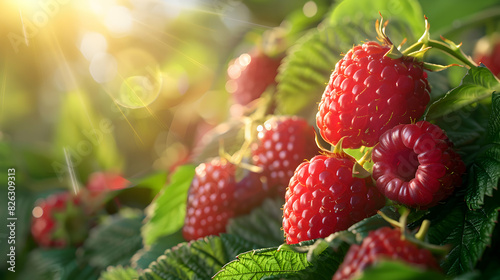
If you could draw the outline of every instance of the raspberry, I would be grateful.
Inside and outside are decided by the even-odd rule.
[[[236,183],[236,189],[234,195],[234,203],[232,208],[234,209],[236,215],[241,215],[246,214],[250,212],[256,207],[260,205],[267,197],[271,196],[267,183],[261,181],[261,174],[242,169],[237,170],[237,172],[242,172],[244,177]]]
[[[368,236],[364,239],[361,245],[352,244],[342,263],[332,278],[334,280],[345,280],[354,278],[360,273],[367,268],[382,260],[391,260],[402,261],[423,268],[421,269],[439,271],[441,270],[436,260],[430,251],[419,247],[407,240],[402,239],[400,230],[387,227],[383,227],[370,232]]]
[[[86,185],[87,190],[94,196],[111,191],[124,189],[131,183],[119,174],[114,172],[95,172],[90,175],[88,181]]]
[[[275,84],[275,78],[277,74],[277,70],[282,59],[276,58],[271,58],[258,49],[255,49],[249,53],[244,53],[231,62],[227,70],[229,78],[227,85],[228,90],[237,104],[246,105],[261,96],[268,86]]]
[[[408,206],[424,209],[434,206],[440,201],[450,196],[456,186],[461,186],[461,176],[465,170],[465,166],[459,155],[453,150],[453,145],[442,130],[437,126],[425,121],[420,121],[415,124],[399,125],[387,131],[380,137],[380,141],[374,148],[372,152],[373,168],[373,177],[379,190],[389,199]]]
[[[500,77],[500,34],[494,34],[494,36],[481,38],[476,44],[474,51],[474,61],[478,63],[483,63],[495,76]]]
[[[84,212],[81,207],[79,198],[72,196],[67,192],[61,192],[50,196],[45,199],[38,200],[33,210],[33,217],[31,223],[31,233],[36,243],[43,247],[49,247],[60,248],[73,245],[81,245],[88,233],[88,220]]]
[[[200,164],[196,169],[194,178],[192,182],[188,193],[187,210],[183,231],[183,235],[186,240],[191,240],[211,235],[217,235],[225,232],[226,225],[230,219],[236,216],[248,213],[257,206],[261,204],[268,195],[267,185],[262,183],[260,174],[246,170],[224,159],[216,158],[208,162]]]
[[[314,128],[307,123],[304,119],[294,116],[290,117],[286,116],[279,117],[275,116],[266,121],[264,124],[258,127],[258,141],[252,145],[253,164],[263,169],[263,175],[267,178],[267,182],[270,187],[275,188],[277,195],[283,197],[289,182],[297,166],[306,159],[313,157],[318,151],[315,141]]]
[[[336,145],[343,136],[343,148],[358,148],[362,146],[374,146],[383,132],[399,124],[409,123],[421,117],[430,99],[430,89],[427,79],[427,73],[423,71],[422,63],[411,57],[405,56],[396,59],[385,56],[390,50],[390,46],[386,45],[382,46],[375,42],[368,42],[352,48],[336,65],[320,102],[316,119],[317,125],[323,138],[331,144]]]
[[[215,235],[225,232],[227,221],[235,215],[232,203],[236,187],[235,176],[236,166],[223,159],[216,158],[208,162],[198,165],[195,170],[195,174],[188,193],[187,208],[185,223],[182,231],[183,235],[186,240],[192,240],[211,235]]]
[[[356,178],[352,176],[352,168],[355,163],[354,159],[344,153],[333,153],[329,155],[317,155],[308,162],[304,162],[299,165],[290,181],[285,197],[285,203],[283,207],[283,227],[288,245],[307,240],[325,237],[335,232],[346,229],[358,221],[375,214],[377,210],[385,205],[385,199],[372,184],[370,178]]]

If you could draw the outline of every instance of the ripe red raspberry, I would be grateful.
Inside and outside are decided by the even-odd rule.
[[[372,146],[376,144],[381,134],[386,130],[403,123],[409,123],[421,117],[430,99],[430,89],[427,79],[427,73],[423,71],[422,63],[411,57],[403,56],[396,59],[385,56],[390,50],[390,46],[386,45],[382,46],[375,42],[368,42],[354,47],[337,63],[322,97],[316,119],[318,127],[323,138],[335,146],[343,136],[343,148],[358,148],[362,146]]]
[[[375,214],[379,209],[385,205],[385,199],[371,183],[371,178],[356,178],[352,176],[352,168],[355,163],[353,158],[344,153],[333,153],[329,155],[317,155],[310,160],[299,165],[290,181],[285,197],[285,203],[283,207],[283,226],[287,244],[294,244],[302,241],[326,237],[332,233],[346,229],[355,223]]]
[[[280,58],[273,58],[268,56],[258,49],[255,49],[249,53],[242,54],[231,62],[227,70],[229,78],[226,87],[231,94],[236,104],[246,105],[252,101],[260,97],[267,87],[275,83],[275,78],[277,74],[277,70],[280,64],[281,60]]]
[[[494,36],[481,38],[476,44],[474,51],[474,61],[478,63],[483,63],[495,76],[500,77],[500,34],[494,34]]]
[[[257,128],[258,132],[258,141],[254,143],[252,147],[253,163],[263,169],[263,174],[267,179],[267,183],[271,188],[275,188],[276,195],[283,197],[289,182],[297,166],[306,159],[309,159],[318,153],[318,149],[315,141],[314,128],[308,124],[306,120],[295,116],[290,117],[288,116],[275,116],[266,121],[265,123]]]
[[[215,235],[225,232],[227,221],[235,215],[232,204],[236,187],[235,174],[236,166],[223,159],[216,158],[206,163],[203,163],[196,167],[195,174],[188,193],[187,208],[185,222],[182,232],[185,240],[192,240],[211,235]]]
[[[433,206],[450,195],[456,187],[461,185],[461,176],[465,170],[465,166],[459,155],[453,150],[451,142],[439,127],[426,121],[420,121],[415,124],[399,125],[387,131],[380,137],[380,141],[374,148],[372,152],[373,168],[373,177],[379,190],[389,199],[408,206],[425,209]]]
[[[33,210],[33,217],[31,223],[31,233],[36,243],[43,247],[55,247],[59,248],[67,246],[79,245],[83,242],[87,235],[89,225],[87,216],[82,209],[80,201],[78,197],[72,196],[67,192],[62,192],[50,196],[45,199],[38,200]]]
[[[407,240],[402,239],[400,230],[387,227],[383,227],[370,232],[368,236],[364,239],[361,245],[352,244],[342,263],[332,278],[334,280],[342,280],[353,279],[360,273],[367,268],[382,260],[390,260],[401,261],[429,270],[441,271],[437,261],[430,251],[419,247]]]

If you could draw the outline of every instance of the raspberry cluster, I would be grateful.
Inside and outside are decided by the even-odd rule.
[[[219,157],[199,165],[196,169],[195,176],[189,189],[185,222],[183,229],[183,235],[186,240],[191,240],[210,235],[216,235],[224,232],[229,219],[249,212],[269,197],[283,197],[287,185],[297,165],[317,153],[317,147],[314,140],[314,128],[303,119],[298,117],[279,116],[281,117],[271,117],[256,129],[257,136],[255,141],[251,143],[250,154],[247,160],[255,167],[261,170],[260,172],[250,170],[241,165]]]

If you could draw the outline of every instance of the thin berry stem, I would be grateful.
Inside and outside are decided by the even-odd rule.
[[[442,41],[435,40],[430,38],[430,25],[428,21],[427,17],[425,17],[425,30],[422,36],[416,43],[412,45],[402,52],[404,56],[405,55],[416,56],[420,55],[430,49],[436,49],[441,51],[447,54],[462,63],[469,68],[477,67],[478,65],[468,56],[464,54],[460,48],[461,44],[456,44],[450,40],[443,37],[441,37]]]

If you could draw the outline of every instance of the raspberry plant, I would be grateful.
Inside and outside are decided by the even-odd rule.
[[[216,11],[200,13],[201,8],[182,11],[172,26],[157,23],[132,42],[143,51],[122,51],[116,58],[129,56],[130,65],[117,60],[116,71],[135,100],[158,86],[159,94],[143,107],[128,108],[110,87],[114,81],[87,82],[97,74],[95,65],[78,67],[72,75],[80,89],[63,97],[61,103],[46,102],[49,98],[15,99],[20,106],[5,106],[2,116],[23,114],[31,100],[43,100],[41,107],[61,105],[38,119],[58,126],[43,130],[42,136],[50,135],[55,153],[45,145],[24,146],[31,138],[7,125],[0,133],[0,166],[5,170],[16,166],[16,274],[10,273],[3,253],[1,279],[263,279],[331,279],[343,272],[356,270],[360,262],[355,260],[349,248],[363,250],[368,242],[384,243],[380,238],[395,240],[379,249],[396,258],[378,260],[374,250],[358,273],[358,279],[421,279],[489,279],[494,279],[498,272],[498,186],[500,174],[500,82],[490,70],[471,58],[475,42],[499,26],[497,1],[329,1],[269,1],[214,1]],[[58,248],[37,244],[48,230],[42,226],[30,227],[36,200],[62,190],[72,192],[70,197],[81,197],[90,220],[78,242],[57,242]],[[439,262],[430,264],[438,273],[402,261],[406,256],[396,254],[414,234],[421,242],[441,248]],[[270,50],[280,59],[248,65],[249,75],[231,63],[250,57],[254,63],[261,60],[251,50]],[[16,98],[31,90],[23,73],[21,83],[11,82],[11,74],[4,74],[2,93],[16,92]],[[133,64],[158,60],[160,65],[148,65],[146,74],[132,73],[133,79],[123,76],[124,68],[140,69]],[[112,57],[128,36],[110,36],[107,50]],[[54,220],[59,229],[75,212],[69,208]],[[46,92],[56,74],[45,79],[30,79]],[[406,226],[404,235],[391,229],[400,218]],[[30,32],[27,47],[44,45]],[[108,169],[120,175],[115,180],[91,174],[106,174]],[[19,117],[20,127],[37,127]],[[31,61],[30,53],[10,59]],[[59,72],[79,62],[73,57]],[[427,228],[425,238],[418,233],[422,223]],[[147,9],[135,2],[126,9]],[[0,205],[8,205],[8,196],[2,195]],[[160,19],[147,16],[133,22]],[[83,69],[91,69],[91,75],[80,75]],[[10,248],[2,241],[2,253]],[[345,191],[340,195],[335,194],[335,187]],[[15,65],[31,73],[32,68]],[[285,122],[285,128],[271,129]],[[161,76],[163,83],[151,82]],[[333,156],[342,148],[342,156]],[[38,63],[48,68],[52,63]]]

